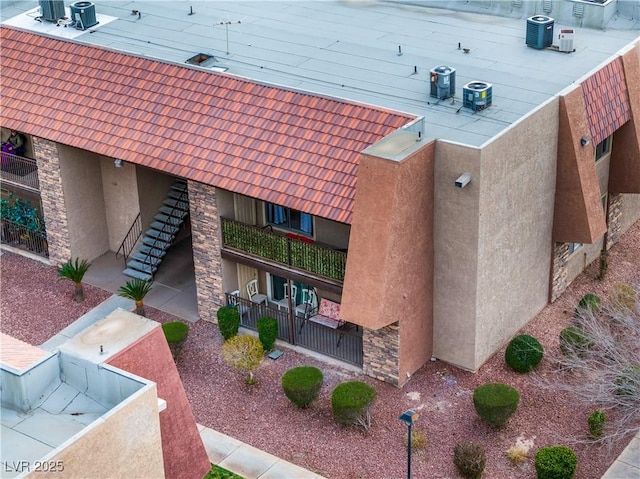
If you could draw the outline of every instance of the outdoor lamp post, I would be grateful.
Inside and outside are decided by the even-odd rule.
[[[408,425],[408,437],[407,454],[408,458],[407,463],[407,478],[411,479],[411,458],[412,442],[412,438],[411,433],[413,424],[420,419],[420,414],[417,413],[411,410],[408,410],[402,414],[399,419]]]

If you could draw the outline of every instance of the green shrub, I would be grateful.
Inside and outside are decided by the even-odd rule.
[[[600,298],[596,295],[592,293],[587,293],[581,298],[575,311],[575,315],[579,315],[581,310],[589,311],[589,312],[593,313],[597,312],[600,306],[600,302],[601,302]]]
[[[332,393],[332,411],[335,421],[341,424],[354,425],[362,426],[366,431],[370,427],[371,421],[371,406],[377,395],[376,389],[364,382],[356,381],[342,383],[335,387]]]
[[[616,395],[623,396],[640,397],[640,365],[637,364],[624,368],[615,380],[616,390]]]
[[[577,464],[577,457],[574,451],[569,446],[550,446],[539,449],[535,456],[535,467],[538,479],[573,479]]]
[[[262,344],[265,351],[271,351],[275,343],[277,337],[278,327],[278,323],[276,318],[268,317],[262,317],[257,320],[257,327],[259,338]]]
[[[301,366],[286,371],[282,377],[281,384],[287,398],[294,404],[300,408],[306,408],[314,402],[318,398],[323,382],[323,374],[320,369],[312,366]]]
[[[588,416],[588,425],[590,434],[595,437],[599,437],[603,435],[606,420],[606,416],[604,412],[598,409]]]
[[[237,335],[238,333],[240,322],[240,316],[237,307],[228,305],[220,308],[217,312],[218,327],[225,341]]]
[[[529,372],[535,368],[543,358],[544,351],[542,346],[537,339],[529,335],[520,335],[513,338],[506,349],[505,354],[505,360],[508,366],[515,371],[521,373]]]
[[[503,426],[510,417],[514,414],[517,409],[520,397],[518,391],[512,387],[501,383],[487,383],[475,389],[473,395],[473,402],[476,410],[481,419],[493,426],[498,427]]]
[[[486,463],[486,454],[482,445],[473,441],[468,440],[457,443],[454,448],[454,463],[459,472],[464,478],[471,479],[478,479],[482,476]]]
[[[162,324],[162,328],[166,338],[174,360],[177,359],[186,340],[189,330],[189,328],[187,324],[180,322],[170,322]]]
[[[258,338],[248,335],[238,335],[227,340],[222,346],[222,356],[226,363],[235,369],[242,371],[247,372],[248,376],[245,382],[250,385],[255,383],[254,374],[254,370],[258,367],[262,360],[264,352],[262,345]]]
[[[575,354],[580,357],[584,357],[588,351],[593,347],[593,342],[588,333],[585,329],[578,325],[574,325],[563,329],[560,333],[560,347],[562,352],[565,356],[569,356]]]

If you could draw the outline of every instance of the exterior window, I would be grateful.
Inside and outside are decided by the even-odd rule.
[[[299,232],[309,236],[313,235],[313,221],[311,215],[292,209],[270,203],[266,203],[266,217],[268,223],[283,229]]]
[[[595,153],[595,159],[596,163],[599,160],[610,151],[611,147],[611,136],[610,136],[606,138],[596,146]]]
[[[582,243],[569,243],[569,255],[571,255],[577,251],[582,245]]]

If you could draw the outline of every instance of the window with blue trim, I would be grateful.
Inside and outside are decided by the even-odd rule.
[[[266,218],[268,223],[276,227],[302,233],[309,236],[313,236],[313,220],[312,215],[296,210],[284,207],[270,203],[266,203]]]

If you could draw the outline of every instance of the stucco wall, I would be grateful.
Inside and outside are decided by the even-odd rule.
[[[640,220],[640,194],[624,194],[622,200],[622,212],[620,219],[621,228],[620,230],[621,234],[628,230],[635,222]]]
[[[100,157],[100,167],[102,178],[105,212],[108,231],[108,246],[111,251],[117,251],[139,211],[138,198],[138,190],[136,180],[136,166],[130,163],[124,162],[122,168],[115,168],[113,158]]]
[[[98,155],[91,152],[61,145],[57,145],[60,156],[60,171],[67,210],[71,251],[72,256],[89,259],[95,258],[109,249],[108,232],[100,162]]]
[[[162,173],[145,167],[136,166],[137,189],[140,193],[140,198],[139,200],[142,224],[145,231],[149,224],[153,221],[153,217],[158,213],[158,209],[166,198],[175,179],[174,177]]]
[[[482,179],[480,173],[480,150],[438,140],[435,151],[434,196],[434,320],[433,355],[450,363],[471,369],[474,365],[476,325],[476,292],[478,253],[479,199]],[[454,187],[455,180],[464,172],[470,173],[473,180],[463,189]]]
[[[47,458],[47,464],[61,464],[64,468],[49,472],[33,472],[25,477],[41,477],[87,479],[114,477],[125,479],[136,479],[141,478],[160,479],[165,477],[163,461],[156,385],[150,385],[141,390],[94,422],[81,431],[72,443],[52,456]]]
[[[511,128],[484,148],[481,155],[481,176],[478,275],[476,351],[473,369],[477,368],[547,304],[550,272],[556,167],[558,104],[556,100],[548,103]]]

